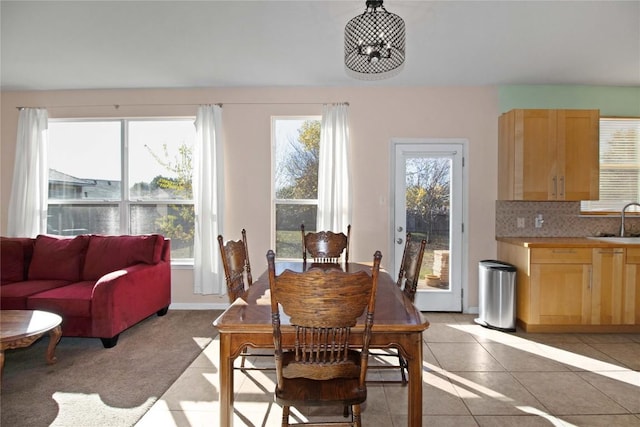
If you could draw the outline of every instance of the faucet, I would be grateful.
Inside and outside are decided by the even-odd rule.
[[[627,204],[622,208],[621,215],[621,220],[620,237],[625,237],[625,211],[631,206],[636,206],[640,207],[640,203],[634,202],[632,202]]]

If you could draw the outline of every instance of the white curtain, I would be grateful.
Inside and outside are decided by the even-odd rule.
[[[321,124],[321,134],[319,158],[318,185],[318,203],[317,230],[329,230],[337,232],[346,232],[347,228],[351,221],[351,213],[352,209],[349,150],[348,104],[340,103],[341,104],[324,105]]]
[[[16,148],[12,186],[8,210],[8,220],[7,235],[11,237],[33,237],[46,232],[48,188],[47,138],[48,116],[47,109],[29,108],[22,108],[19,113]]]
[[[223,294],[224,276],[221,272],[221,260],[217,243],[217,237],[221,230],[224,198],[223,175],[222,130],[222,107],[215,105],[207,105],[198,107],[196,122],[196,139],[193,159],[194,163],[193,180],[194,205],[195,213],[194,266],[194,293],[201,294]]]

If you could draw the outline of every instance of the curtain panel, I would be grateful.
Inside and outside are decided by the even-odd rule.
[[[344,103],[324,105],[321,122],[321,134],[319,158],[318,185],[318,203],[317,230],[330,230],[336,232],[346,232],[348,226],[351,222],[352,204],[349,149],[348,104]]]
[[[221,272],[221,258],[217,242],[217,237],[222,231],[224,203],[222,134],[222,107],[215,105],[206,105],[198,108],[195,124],[196,128],[196,138],[194,150],[193,192],[194,196],[195,223],[194,250],[194,294],[225,294],[224,276]]]
[[[37,108],[22,108],[19,113],[16,147],[12,186],[8,210],[8,220],[7,235],[11,237],[35,237],[39,234],[46,233],[47,215],[48,184],[47,139],[48,115],[47,109]]]

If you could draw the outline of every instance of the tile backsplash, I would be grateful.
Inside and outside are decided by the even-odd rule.
[[[618,235],[620,230],[620,215],[605,216],[599,215],[580,215],[580,202],[562,202],[502,201],[498,200],[496,204],[496,226],[495,233],[496,237],[581,237],[608,234]],[[625,220],[627,233],[640,233],[640,218],[636,215],[628,215]],[[535,219],[539,214],[542,218],[542,224],[540,228],[535,227]]]

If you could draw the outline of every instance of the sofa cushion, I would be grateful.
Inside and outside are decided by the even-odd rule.
[[[5,310],[22,310],[27,309],[27,297],[48,290],[61,287],[69,284],[69,281],[57,280],[35,280],[31,281],[17,282],[4,285],[1,290],[0,309]]]
[[[27,308],[31,310],[44,310],[65,316],[80,317],[91,317],[91,298],[95,282],[91,281],[84,281],[70,284],[33,295],[27,298]]]
[[[9,240],[2,240],[0,243],[0,280],[2,284],[16,282],[24,280],[24,257],[22,244],[20,242]]]
[[[105,274],[125,268],[138,263],[156,264],[161,260],[164,237],[153,233],[152,235],[133,235],[111,236],[92,235],[89,242],[82,276],[83,280],[97,280]]]
[[[42,235],[37,235],[35,243],[33,257],[29,268],[29,272],[28,276],[29,280],[46,279],[54,279],[72,281],[79,281],[81,277],[81,270],[86,249],[89,239],[89,235],[82,235],[71,238],[69,237]]]
[[[17,281],[21,281],[26,280],[28,276],[28,269],[32,258],[35,240],[34,238],[11,237],[0,237],[0,245],[6,245],[14,247],[8,250],[15,250],[15,244],[17,243],[21,246],[22,252],[22,260],[23,270],[20,277]],[[1,261],[0,267],[2,270],[2,283],[7,283],[16,281],[17,280],[5,280],[5,273],[4,268],[9,266],[11,264],[5,264],[5,258],[3,257]],[[7,274],[7,277],[11,277],[11,274]],[[5,243],[7,242],[13,242],[11,243]],[[17,273],[15,277],[17,279]]]

